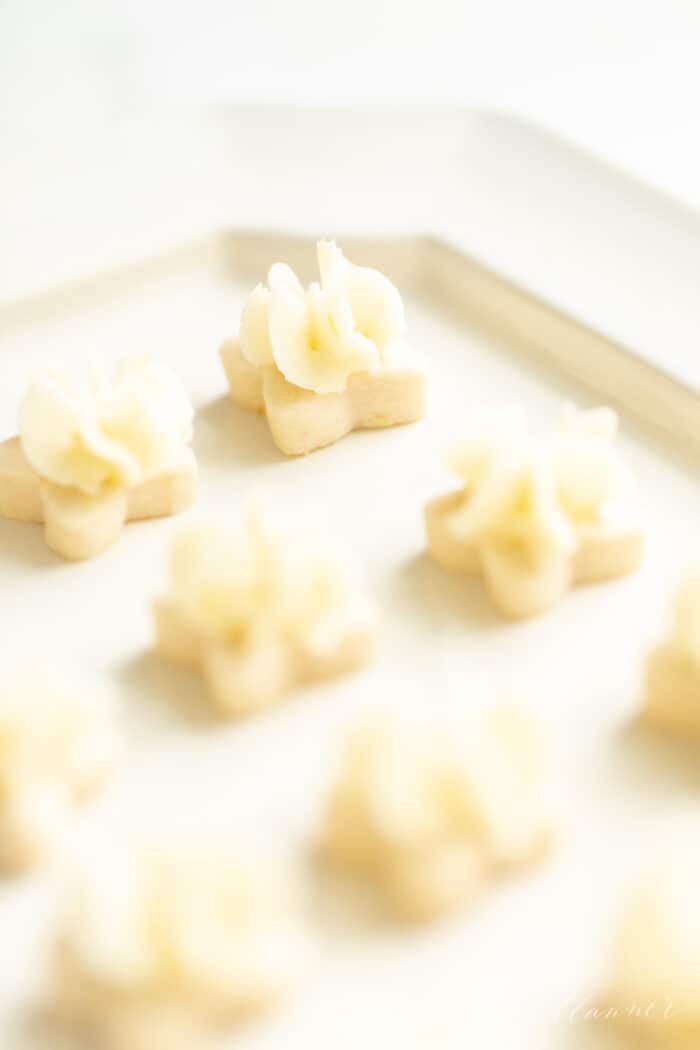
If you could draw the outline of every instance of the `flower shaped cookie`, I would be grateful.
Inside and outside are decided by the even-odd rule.
[[[257,513],[249,513],[237,535],[215,525],[194,526],[175,538],[170,561],[170,593],[155,603],[156,649],[167,659],[202,672],[214,703],[223,714],[248,715],[279,701],[285,693],[302,683],[347,672],[364,664],[372,652],[376,618],[368,602],[356,592],[352,582],[332,559],[319,554],[297,537],[277,529]]]
[[[268,287],[259,285],[246,300],[241,317],[239,337],[224,344],[220,352],[234,402],[266,415],[274,442],[283,453],[296,456],[333,443],[353,429],[391,426],[419,420],[425,413],[425,386],[423,373],[404,342],[405,322],[401,297],[391,282],[377,270],[351,264],[333,242],[318,242],[320,282],[304,289],[290,267],[276,263],[268,273]]]
[[[288,994],[312,958],[311,946],[303,930],[290,880],[283,879],[280,869],[236,855],[229,841],[211,841],[195,834],[180,842],[154,828],[150,835],[112,843],[93,854],[92,862],[73,875],[54,956],[54,1000],[56,1013],[72,1027],[92,1037],[107,1050],[196,1050],[226,1029],[273,1008]]]
[[[696,738],[700,736],[700,571],[696,571],[680,587],[676,596],[672,626],[668,639],[652,650],[647,663],[645,707],[642,718],[653,726],[678,734]]]
[[[487,432],[453,450],[450,465],[463,482],[462,488],[429,502],[425,511],[428,546],[432,557],[449,571],[482,575],[493,602],[502,614],[513,618],[539,614],[560,600],[573,584],[604,580],[628,574],[638,567],[643,556],[644,534],[625,494],[626,476],[613,445],[618,419],[609,408],[582,412],[569,406],[561,428],[548,442],[539,442],[518,428],[506,427]]]
[[[460,906],[494,876],[540,860],[552,840],[552,811],[547,795],[547,764],[537,731],[525,715],[511,708],[500,708],[487,716],[421,723],[395,717],[366,726],[350,737],[339,777],[326,808],[319,849],[322,861],[376,884],[398,916],[410,921],[429,919]]]
[[[0,870],[20,870],[38,864],[63,837],[76,804],[98,789],[111,767],[116,751],[114,712],[110,698],[98,694],[85,683],[58,669],[49,662],[40,673],[35,666],[18,667],[0,683]]]
[[[698,885],[700,880],[699,821],[697,813],[681,819],[669,834],[662,834],[654,849],[654,859],[626,895],[622,920],[615,935],[611,971],[605,993],[604,1015],[621,1027],[630,1037],[629,1047],[643,1046],[652,1050],[693,1050],[700,1045],[700,911],[698,907]]]
[[[0,516],[26,522],[44,523],[47,546],[68,559],[90,558],[110,546],[118,537],[126,521],[173,514],[192,503],[196,486],[196,463],[190,447],[193,411],[185,392],[173,372],[146,356],[122,361],[112,372],[96,369],[84,376],[49,370],[30,384],[19,412],[19,436],[0,443]]]

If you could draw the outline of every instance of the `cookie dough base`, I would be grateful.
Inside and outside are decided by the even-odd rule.
[[[346,390],[338,393],[319,394],[295,386],[288,382],[274,365],[256,369],[241,354],[238,339],[227,341],[221,348],[220,353],[233,401],[246,409],[265,414],[276,446],[286,455],[301,455],[331,444],[355,429],[387,427],[415,422],[425,414],[426,403],[424,374],[406,357],[396,354],[396,359],[375,373],[357,373],[349,377]]]
[[[204,636],[184,617],[175,603],[165,597],[154,603],[154,614],[157,652],[170,661],[203,674],[216,708],[225,716],[244,716],[253,714],[277,702],[286,692],[299,685],[352,671],[368,663],[374,648],[374,631],[371,625],[359,626],[345,635],[333,651],[323,656],[313,654],[276,637],[262,638],[250,644],[233,645]]]
[[[317,857],[320,864],[344,877],[358,878],[370,889],[378,889],[395,919],[406,924],[429,922],[465,906],[483,889],[487,874],[482,860],[474,847],[454,848],[433,853],[429,858],[405,856],[400,863],[392,863],[382,850],[353,849],[345,834],[336,838],[328,837],[319,844]]]
[[[457,490],[429,502],[424,510],[428,548],[435,561],[450,572],[468,574],[482,574],[494,604],[503,615],[512,618],[524,618],[540,614],[558,602],[573,585],[602,581],[626,575],[638,568],[644,555],[645,539],[642,530],[632,525],[613,524],[587,525],[580,530],[578,548],[573,555],[559,554],[535,565],[521,553],[498,543],[466,544],[456,540],[449,526],[449,516],[458,506],[463,498],[463,490]]]
[[[641,717],[646,724],[678,736],[700,739],[700,671],[687,656],[670,644],[664,644],[653,650],[648,659],[646,674],[645,705]]]
[[[0,443],[0,517],[30,523],[44,523],[47,546],[67,559],[80,560],[92,557],[109,547],[118,537],[125,522],[175,514],[189,506],[195,498],[197,470],[193,453],[188,448],[180,463],[133,488],[112,488],[94,497],[88,496],[77,490],[55,485],[39,477],[26,460],[18,436]]]

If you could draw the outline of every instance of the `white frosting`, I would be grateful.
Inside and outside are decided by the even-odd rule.
[[[514,422],[487,430],[455,447],[449,461],[450,468],[465,482],[464,501],[449,516],[454,535],[465,542],[496,541],[519,547],[536,558],[555,553],[571,553],[577,546],[577,529],[584,524],[603,520],[615,499],[619,498],[624,477],[613,443],[617,425],[615,413],[605,408],[583,411],[567,405],[562,428],[545,441],[535,439],[519,424]]]
[[[292,879],[282,876],[280,867],[237,855],[230,842],[207,833],[180,835],[154,828],[149,834],[118,835],[93,853],[89,863],[74,872],[67,896],[60,946],[64,957],[70,960],[72,981],[89,1005],[90,987],[99,988],[102,1007],[113,1011],[128,1032],[130,1011],[145,1013],[157,1033],[159,1009],[166,1024],[174,1001],[193,1030],[221,1017],[235,1018],[251,1009],[262,1009],[289,989],[311,958],[311,945],[301,926]]]
[[[55,666],[49,660],[41,671],[30,664],[17,668],[0,684],[0,852],[7,864],[30,862],[51,847],[63,832],[73,804],[77,797],[99,783],[115,758],[116,738],[112,698]]]
[[[273,635],[300,645],[307,652],[321,656],[330,652],[349,630],[370,623],[374,615],[369,605],[357,591],[349,575],[335,560],[318,552],[311,543],[282,530],[262,515],[250,511],[237,533],[214,523],[196,525],[184,530],[175,539],[171,553],[170,568],[172,596],[182,612],[199,631],[206,635],[236,644],[261,635]]]
[[[401,341],[405,330],[404,310],[400,295],[392,283],[376,269],[352,265],[334,243],[322,241],[317,246],[321,281],[305,290],[291,269],[283,264],[275,264],[268,273],[268,288],[259,285],[247,298],[241,315],[240,344],[243,355],[255,366],[275,365],[291,384],[322,394],[344,390],[349,376],[358,372],[374,371],[382,367],[385,352]]]
[[[672,645],[693,663],[700,671],[700,569],[689,577],[680,587],[676,596],[671,638]]]
[[[171,370],[147,356],[122,360],[113,370],[95,369],[83,376],[51,370],[36,378],[30,385],[20,407],[19,432],[23,449],[29,463],[40,476],[58,485],[76,488],[85,494],[95,495],[107,485],[133,486],[179,462],[192,436],[193,410],[183,386]]]
[[[695,816],[690,825],[678,830],[662,843],[656,859],[640,881],[627,895],[623,919],[616,937],[613,959],[611,1005],[630,1017],[639,1016],[638,1012],[655,1005],[651,1019],[659,1021],[659,1033],[664,1039],[663,1046],[671,1045],[676,1028],[680,1028],[695,1047],[700,1036],[700,909],[698,905],[698,886],[700,882],[700,850],[698,846],[699,823]]]
[[[335,860],[384,880],[390,894],[401,894],[401,906],[412,912],[440,910],[446,889],[445,872],[450,871],[449,897],[460,898],[462,888],[467,894],[475,878],[491,868],[528,861],[545,845],[550,830],[551,810],[546,795],[546,764],[537,732],[526,716],[511,708],[501,708],[486,716],[436,722],[412,722],[403,717],[372,724],[350,737],[340,778],[331,797],[324,834],[327,851]]]
[[[602,517],[611,503],[618,499],[626,483],[626,473],[614,444],[618,428],[618,417],[612,409],[604,407],[584,411],[569,403],[565,407],[561,430],[553,436],[552,449],[557,496],[570,518],[576,522],[595,521]]]

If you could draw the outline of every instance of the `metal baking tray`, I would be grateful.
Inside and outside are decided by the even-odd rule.
[[[671,586],[698,554],[700,399],[690,380],[543,296],[540,290],[468,255],[460,238],[393,233],[338,238],[351,259],[380,267],[399,285],[406,302],[411,342],[426,356],[429,382],[429,415],[413,427],[356,433],[303,459],[285,459],[273,446],[264,420],[231,404],[217,353],[218,344],[235,330],[243,297],[277,258],[311,277],[314,236],[220,230],[53,289],[26,294],[0,309],[0,343],[4,372],[0,393],[0,438],[13,432],[18,398],[35,369],[56,360],[71,365],[148,349],[169,362],[185,380],[196,406],[194,447],[202,470],[198,506],[184,518],[203,512],[236,516],[251,496],[299,520],[353,556],[358,573],[384,612],[379,656],[364,672],[306,690],[264,717],[238,724],[211,721],[200,681],[161,663],[151,652],[150,601],[163,585],[166,543],[183,518],[130,525],[113,548],[90,563],[64,564],[46,549],[39,527],[0,521],[0,592],[3,604],[3,646],[61,649],[121,689],[128,745],[124,764],[105,797],[77,821],[77,841],[97,823],[143,811],[206,812],[227,827],[234,813],[254,822],[268,838],[302,856],[345,729],[372,707],[429,708],[447,699],[468,705],[504,695],[527,702],[552,733],[564,803],[561,845],[548,865],[489,891],[461,915],[431,928],[406,933],[330,914],[320,923],[323,965],[288,1010],[222,1044],[247,1050],[304,1050],[317,1046],[484,1046],[567,1050],[599,1045],[595,1025],[581,1023],[573,1009],[602,980],[610,927],[628,873],[654,822],[697,795],[699,783],[690,755],[633,729],[645,651],[663,628]],[[494,615],[479,582],[446,576],[425,554],[422,505],[451,484],[442,466],[443,451],[478,408],[518,404],[539,420],[568,398],[587,405],[611,401],[621,410],[623,450],[636,473],[649,528],[649,552],[641,572],[622,581],[580,589],[540,619],[511,625]],[[0,886],[0,1043],[17,1050],[63,1047],[56,1032],[26,1020],[38,983],[55,904],[55,870]]]

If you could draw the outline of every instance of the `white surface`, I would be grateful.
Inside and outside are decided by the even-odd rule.
[[[445,103],[508,110],[545,124],[659,184],[700,203],[700,67],[696,59],[700,42],[700,8],[695,0],[590,0],[586,3],[562,3],[558,0],[432,0],[429,4],[399,0],[358,0],[343,4],[314,0],[233,3],[228,0],[149,0],[145,3],[114,0],[5,0],[0,7],[0,139],[3,158],[23,153],[28,166],[41,163],[40,147],[55,142],[62,150],[88,156],[96,137],[148,112],[212,103],[332,104],[371,105],[383,102]]]
[[[662,628],[669,589],[696,551],[700,493],[691,475],[628,426],[623,441],[651,518],[649,555],[642,572],[624,581],[579,590],[544,618],[517,625],[503,623],[491,610],[478,583],[448,577],[425,556],[420,510],[425,500],[452,484],[441,467],[441,453],[473,406],[518,401],[537,417],[582,392],[531,368],[507,348],[460,323],[458,312],[439,307],[412,282],[410,268],[394,274],[406,292],[411,338],[429,356],[430,415],[418,425],[382,432],[361,432],[305,459],[285,460],[274,450],[264,420],[236,409],[228,400],[215,346],[233,327],[244,295],[264,269],[204,249],[15,318],[5,329],[5,351],[13,365],[0,392],[0,419],[9,424],[26,378],[60,348],[66,364],[147,347],[158,351],[184,377],[198,407],[195,446],[203,473],[199,510],[237,515],[246,497],[254,493],[353,552],[358,571],[385,611],[380,658],[365,671],[306,692],[272,714],[239,726],[212,725],[201,718],[203,694],[199,679],[179,673],[150,655],[149,599],[161,588],[166,540],[177,523],[162,521],[128,526],[117,545],[94,562],[63,564],[46,550],[39,527],[0,521],[0,591],[12,597],[12,616],[2,639],[10,650],[23,637],[62,646],[87,667],[116,679],[124,693],[129,744],[127,763],[104,805],[103,816],[144,812],[190,816],[199,808],[227,828],[236,828],[238,812],[274,843],[298,848],[313,828],[315,810],[344,727],[375,703],[436,708],[446,698],[469,704],[504,694],[527,699],[551,729],[558,753],[563,796],[568,799],[561,851],[534,876],[496,888],[456,921],[408,935],[341,925],[341,936],[324,939],[324,965],[290,1013],[230,1044],[249,1050],[320,1050],[358,1029],[372,1049],[405,1045],[401,1029],[424,1026],[432,1050],[444,1018],[457,1046],[478,1045],[496,1025],[495,1049],[577,1050],[590,1045],[591,1025],[568,1020],[571,1009],[602,977],[612,914],[635,852],[659,818],[696,793],[696,774],[678,751],[627,730],[639,702],[639,677],[646,647]],[[51,910],[49,879],[3,887],[0,899],[0,988],[7,1009],[32,995],[37,956]],[[55,1050],[55,1038],[15,1031],[13,1050]],[[376,1015],[385,1028],[374,1044]]]
[[[214,102],[322,103],[443,102],[505,108],[543,122],[697,204],[700,182],[700,9],[694,0],[492,3],[439,0],[427,6],[399,2],[265,4],[7,0],[0,6],[0,300],[176,238],[183,228],[225,222],[322,228],[445,227],[611,331],[672,349],[691,379],[697,376],[697,236],[687,216],[553,149],[522,148],[488,123],[489,163],[471,168],[464,230],[454,230],[453,194],[464,192],[461,141],[484,142],[456,111],[382,124],[361,144],[368,118],[361,112],[349,125],[330,114],[320,145],[317,120],[300,113],[266,122],[253,112],[240,146],[240,120],[183,121],[182,107]],[[357,435],[305,464],[277,463],[257,420],[232,416],[227,403],[203,409],[197,442],[208,471],[203,496],[210,506],[230,507],[247,488],[267,487],[287,507],[306,501],[317,524],[357,549],[359,563],[385,603],[389,626],[381,661],[364,675],[315,692],[272,718],[240,728],[190,730],[169,715],[169,693],[197,706],[200,689],[139,656],[150,636],[146,601],[158,582],[169,522],[128,529],[118,547],[93,566],[60,566],[45,551],[37,529],[0,523],[0,580],[13,605],[8,645],[42,613],[43,632],[101,671],[106,661],[128,693],[135,753],[114,799],[138,799],[141,788],[173,810],[184,762],[203,793],[214,789],[224,821],[239,777],[267,795],[274,825],[305,795],[306,779],[323,778],[318,755],[356,709],[378,695],[424,703],[447,690],[478,694],[484,666],[495,684],[540,683],[533,701],[555,727],[578,817],[561,858],[532,883],[511,886],[459,923],[427,936],[351,941],[284,1024],[235,1045],[266,1049],[326,1047],[340,1027],[373,1036],[373,1017],[383,1017],[381,1050],[401,1041],[402,1022],[386,1021],[387,1009],[415,1021],[413,1002],[431,1034],[442,1005],[478,1032],[474,1046],[550,1049],[588,1044],[589,1024],[556,1024],[600,970],[611,904],[633,850],[657,815],[696,793],[695,772],[677,751],[619,733],[636,703],[643,646],[659,629],[671,580],[696,553],[697,489],[682,470],[641,445],[631,450],[654,516],[650,560],[638,579],[580,593],[545,620],[513,629],[492,623],[477,592],[466,598],[420,558],[419,501],[446,483],[433,454],[473,401],[505,389],[535,409],[553,402],[550,380],[489,352],[475,335],[466,344],[454,321],[418,298],[409,303],[417,343],[438,347],[432,414],[423,426],[386,435]],[[25,329],[23,312],[3,316],[4,383],[0,394],[1,434],[10,430],[19,391],[35,362],[154,346],[180,363],[201,404],[224,390],[212,347],[234,324],[244,285],[214,278],[203,269],[192,283],[187,272],[112,299],[108,325],[99,294],[88,312],[46,309],[43,322]],[[0,889],[0,1006],[33,981],[21,964],[34,948],[27,933],[51,904],[40,881]],[[380,507],[391,470],[401,478],[389,517],[355,513],[354,492]],[[11,1050],[53,1050],[56,1041],[6,1036]],[[360,1005],[367,1018],[345,1022]]]

